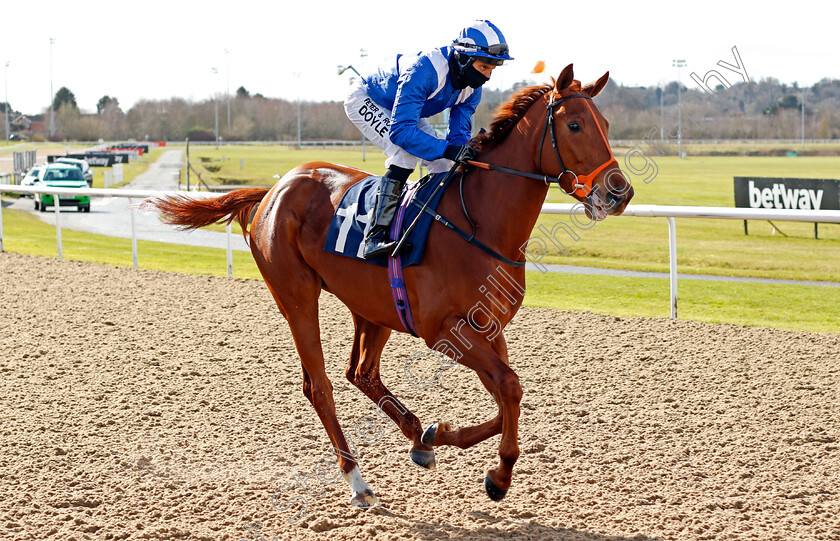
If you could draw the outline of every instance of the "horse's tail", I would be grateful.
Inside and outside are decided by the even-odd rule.
[[[246,242],[248,241],[248,227],[252,210],[261,202],[269,190],[262,188],[246,188],[236,190],[216,198],[202,199],[193,198],[185,195],[162,196],[149,198],[143,203],[143,207],[154,207],[159,213],[161,221],[188,230],[195,229],[216,223],[231,223],[235,218],[241,226]]]

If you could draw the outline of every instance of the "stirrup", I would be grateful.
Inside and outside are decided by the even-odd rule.
[[[369,238],[365,240],[363,255],[363,259],[374,259],[381,256],[390,254],[396,243],[387,239],[379,239]]]

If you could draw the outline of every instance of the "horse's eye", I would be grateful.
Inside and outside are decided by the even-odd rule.
[[[573,132],[580,132],[581,128],[580,126],[577,122],[573,122],[568,124],[568,128]]]

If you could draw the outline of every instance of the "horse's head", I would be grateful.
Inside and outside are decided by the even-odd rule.
[[[561,72],[552,89],[544,98],[547,110],[545,125],[537,152],[538,168],[547,174],[559,179],[559,186],[567,193],[584,203],[588,218],[601,221],[609,215],[620,215],[634,194],[631,184],[621,171],[610,147],[608,138],[609,124],[592,100],[606,85],[609,78],[609,71],[596,81],[583,85],[574,79],[573,68],[571,63]]]

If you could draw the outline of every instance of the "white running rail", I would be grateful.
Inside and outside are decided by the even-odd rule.
[[[676,229],[675,218],[727,219],[748,220],[767,220],[824,223],[840,223],[840,211],[826,210],[786,210],[690,206],[629,205],[621,216],[652,217],[667,218],[669,234],[670,290],[671,318],[677,319],[677,274]],[[151,196],[161,196],[179,194],[194,197],[211,197],[221,195],[213,192],[150,191],[146,190],[111,189],[86,189],[43,187],[24,187],[17,185],[0,184],[0,193],[4,192],[61,195],[85,195],[93,197],[121,197],[130,199],[144,199]],[[585,209],[582,203],[571,204],[545,203],[542,208],[543,214],[564,214],[572,216],[579,223],[577,216],[585,215]],[[58,258],[62,260],[62,250],[60,216],[60,207],[55,205]],[[227,266],[228,276],[232,276],[232,258],[231,229],[229,225],[226,229],[227,241]],[[137,243],[133,217],[135,210],[132,206],[132,250],[133,266],[137,269]],[[0,252],[3,252],[3,236],[2,207],[0,207]],[[584,224],[580,229],[588,229],[590,225]]]

